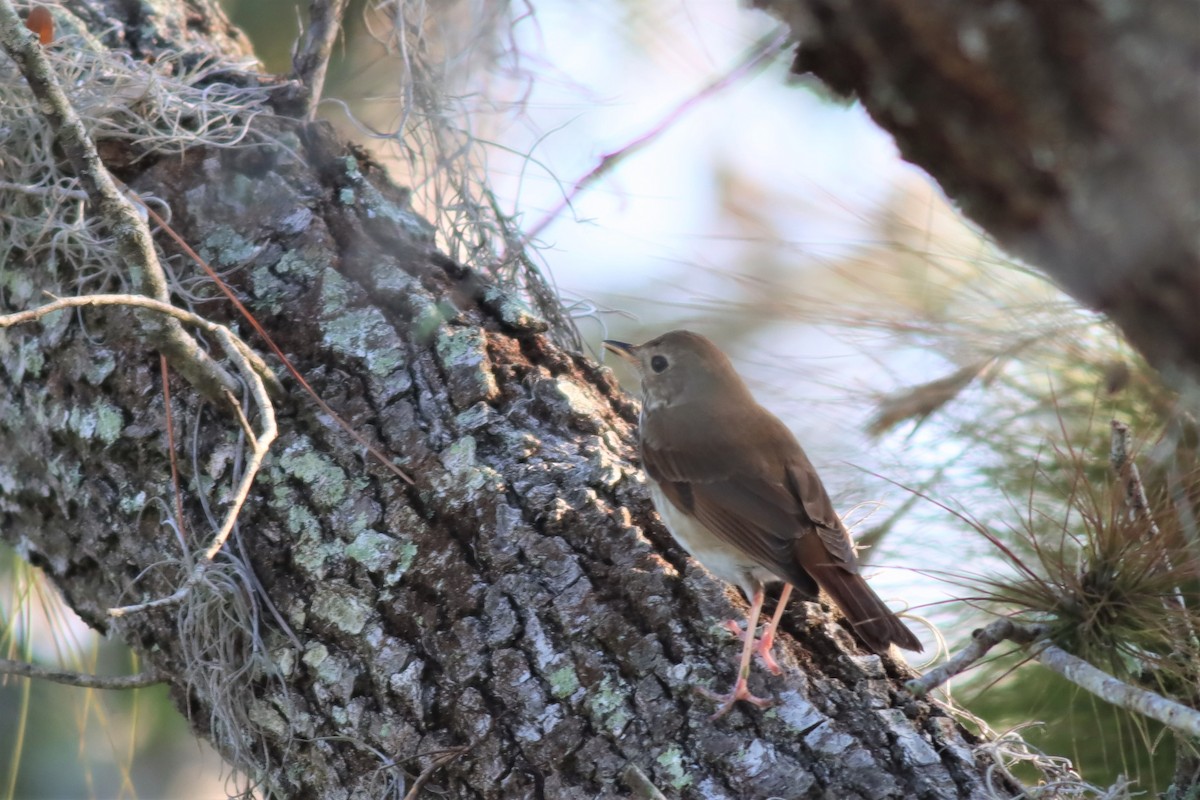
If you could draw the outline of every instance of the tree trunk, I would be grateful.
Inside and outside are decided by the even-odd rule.
[[[639,770],[667,796],[717,798],[984,798],[987,760],[941,707],[912,699],[900,685],[905,667],[862,652],[846,629],[814,604],[798,604],[781,643],[786,675],[774,679],[755,667],[751,688],[779,700],[773,710],[740,709],[714,724],[692,684],[730,685],[737,644],[713,623],[740,614],[741,602],[676,549],[654,516],[635,461],[635,405],[594,361],[555,347],[543,324],[479,274],[438,254],[423,223],[378,167],[321,125],[286,119],[265,109],[250,122],[249,146],[147,154],[138,142],[111,141],[101,152],[135,192],[163,200],[174,228],[220,271],[322,398],[414,478],[411,487],[370,459],[279,370],[288,394],[277,399],[280,431],[230,544],[182,604],[111,618],[108,607],[169,595],[187,578],[194,554],[207,545],[242,466],[245,438],[235,419],[173,375],[169,384],[184,520],[177,518],[158,358],[129,333],[138,328],[130,311],[98,308],[0,334],[0,535],[50,575],[79,614],[98,630],[118,635],[168,678],[175,701],[199,734],[260,788],[285,797],[373,797],[406,786],[426,767],[449,798],[588,798],[626,796]],[[192,0],[150,13],[140,4],[98,1],[68,5],[93,32],[121,23],[103,42],[149,63],[186,44],[228,61],[240,48],[210,0]],[[0,266],[0,314],[80,292],[83,278],[11,250]],[[193,307],[208,318],[237,325],[237,315],[174,246],[159,238]],[[230,67],[218,80],[275,87],[277,109],[290,103],[291,89]]]
[[[859,99],[879,124],[893,134],[904,157],[926,170],[961,208],[1009,250],[1045,271],[1083,304],[1108,314],[1135,346],[1170,379],[1200,377],[1200,194],[1200,10],[1194,0],[1092,2],[1081,0],[755,0],[788,23],[799,42],[793,71],[812,74],[836,91]]]

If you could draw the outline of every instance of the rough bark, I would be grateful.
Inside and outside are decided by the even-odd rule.
[[[410,487],[369,459],[279,371],[290,393],[278,399],[279,436],[228,550],[183,605],[110,619],[107,607],[170,594],[187,575],[187,559],[207,544],[224,496],[240,471],[241,429],[225,410],[211,406],[176,375],[170,379],[189,553],[171,535],[174,501],[158,359],[131,336],[130,314],[110,308],[0,335],[0,534],[52,578],[78,613],[98,630],[120,636],[169,678],[174,699],[197,731],[262,788],[286,797],[376,797],[436,765],[431,781],[454,798],[623,797],[630,763],[669,796],[717,798],[983,798],[986,766],[967,735],[937,706],[916,701],[897,685],[906,669],[862,652],[848,632],[816,605],[799,605],[786,624],[781,679],[755,669],[751,688],[780,700],[771,711],[740,710],[710,725],[710,705],[690,691],[694,681],[729,684],[736,644],[713,623],[739,613],[741,604],[673,547],[653,514],[633,459],[634,404],[590,358],[561,351],[520,303],[432,248],[428,229],[377,167],[322,126],[265,114],[254,120],[255,146],[238,149],[195,148],[163,158],[112,147],[105,153],[135,191],[164,199],[176,229],[221,271],[321,396],[415,478]],[[70,5],[94,31],[119,18],[126,34],[105,41],[145,59],[188,38],[222,58],[239,48],[207,0],[158,8],[116,1]],[[21,304],[37,304],[41,290],[71,295],[75,278],[13,253],[0,272],[22,280]],[[192,307],[217,321],[238,322],[228,304],[212,292]],[[176,279],[190,281],[197,268],[176,256]],[[17,310],[12,291],[0,293],[0,314]],[[294,104],[294,87],[282,86],[278,105]],[[230,70],[222,80],[253,82],[256,76]]]
[[[903,155],[938,180],[948,196],[1006,248],[1046,272],[1083,303],[1110,316],[1147,359],[1169,375],[1200,379],[1200,234],[1200,80],[1200,10],[1194,0],[1056,0],[757,0],[757,4],[788,22],[799,42],[793,71],[812,74],[837,91],[860,100],[876,121],[893,135]]]

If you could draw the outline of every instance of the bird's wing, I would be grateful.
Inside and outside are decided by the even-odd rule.
[[[716,442],[692,443],[689,449],[665,446],[655,436],[643,436],[642,452],[645,469],[678,508],[695,516],[715,535],[762,565],[803,589],[809,589],[812,581],[797,562],[794,546],[798,538],[817,534],[828,553],[828,562],[854,572],[856,564],[852,545],[814,469],[787,434],[803,462],[773,475],[767,465],[770,459],[732,459]]]

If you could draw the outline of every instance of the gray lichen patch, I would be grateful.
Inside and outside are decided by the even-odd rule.
[[[483,302],[496,313],[502,323],[510,330],[528,332],[543,332],[549,329],[547,322],[535,314],[529,306],[513,293],[504,291],[494,286],[489,286],[484,290],[482,298]]]
[[[271,313],[277,314],[283,310],[285,301],[289,300],[296,291],[293,285],[281,279],[274,273],[269,265],[259,264],[249,271],[252,288],[255,294]]]
[[[241,266],[250,260],[261,250],[262,246],[243,237],[231,228],[220,226],[204,238],[200,245],[200,254],[211,263],[226,267]]]
[[[466,409],[477,402],[494,400],[498,393],[498,387],[494,375],[483,332],[475,328],[440,329],[436,344],[436,353],[445,375],[452,402],[460,410]]]
[[[503,480],[499,473],[490,467],[477,462],[477,440],[471,436],[464,436],[454,442],[440,456],[446,470],[443,474],[435,476],[433,482],[434,489],[447,502],[453,503],[457,507],[464,507],[474,502],[481,492],[490,488],[495,491],[503,490]]]
[[[280,740],[285,740],[290,732],[290,727],[287,721],[272,705],[262,699],[256,698],[251,702],[247,713],[250,720],[260,728],[272,734]]]
[[[327,623],[345,633],[355,635],[361,633],[371,613],[371,609],[356,595],[343,585],[327,585],[321,587],[314,596],[310,608],[311,616]]]
[[[921,766],[929,766],[939,764],[941,760],[939,755],[925,738],[915,730],[901,709],[883,709],[876,712],[885,723],[895,738],[895,742],[904,752],[906,762]]]
[[[634,716],[629,704],[631,693],[629,686],[619,679],[609,675],[604,678],[599,685],[591,688],[585,703],[593,724],[615,737],[619,737]]]
[[[328,257],[328,252],[318,247],[313,246],[295,250],[291,250],[283,254],[275,266],[275,271],[281,276],[292,276],[304,279],[315,279],[325,268],[323,259]]]
[[[538,381],[534,388],[535,398],[555,416],[567,421],[578,429],[591,433],[599,433],[602,427],[601,420],[607,419],[608,409],[599,402],[595,394],[582,388],[578,383],[567,378],[560,377]]]
[[[363,565],[368,571],[378,573],[387,573],[391,583],[395,582],[410,568],[417,551],[416,546],[412,542],[377,532],[368,530],[359,534],[345,549],[347,557]]]
[[[67,428],[86,440],[97,439],[105,445],[111,445],[119,438],[124,422],[124,416],[121,410],[107,401],[101,400],[89,408],[78,406],[71,409],[66,420]]]
[[[356,157],[348,156],[343,159],[346,179],[356,188],[347,195],[347,189],[343,189],[339,198],[343,204],[349,205],[357,201],[363,205],[366,219],[389,223],[404,230],[408,237],[418,241],[431,242],[435,233],[434,227],[428,222],[412,211],[407,201],[407,193],[404,200],[388,198],[364,176]]]
[[[373,307],[354,308],[349,305],[354,289],[339,276],[331,273],[322,282],[321,300],[322,304],[320,327],[323,343],[336,354],[354,360],[363,365],[377,402],[384,403],[412,388],[412,380],[406,367],[406,347],[380,309]]]

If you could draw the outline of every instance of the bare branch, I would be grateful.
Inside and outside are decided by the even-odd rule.
[[[1029,651],[1038,662],[1080,687],[1109,703],[1154,719],[1175,730],[1192,737],[1200,737],[1200,712],[1169,699],[1123,682],[1053,644],[1045,637],[1048,631],[1044,625],[1022,625],[1007,619],[1002,619],[972,633],[972,642],[946,663],[919,678],[907,682],[906,687],[916,695],[921,696],[978,662],[996,645],[1006,640],[1029,646]]]
[[[776,31],[765,37],[750,48],[745,56],[727,72],[714,80],[670,111],[652,129],[615,151],[604,155],[593,169],[577,181],[560,203],[540,220],[528,229],[515,250],[519,251],[532,242],[566,209],[570,207],[580,194],[626,159],[635,154],[657,139],[693,108],[765,63],[783,48],[790,38],[789,33]],[[505,262],[514,250],[510,249],[500,261]]]
[[[306,118],[312,118],[320,100],[329,62],[336,39],[340,31],[348,0],[312,0],[309,5],[310,24],[295,48],[293,58],[293,77],[301,82],[306,90],[301,111]]]
[[[1044,636],[1046,632],[1042,626],[1022,626],[1009,619],[1001,619],[993,622],[984,628],[974,630],[971,635],[973,640],[945,663],[927,672],[919,678],[908,681],[906,687],[919,697],[968,669],[984,657],[995,646],[1006,640],[1027,644]]]
[[[1136,687],[1119,680],[1077,657],[1045,641],[1034,647],[1038,661],[1061,676],[1110,703],[1154,719],[1175,730],[1194,738],[1200,738],[1200,712],[1157,694]]]
[[[0,675],[14,675],[27,678],[44,680],[82,688],[123,690],[142,688],[164,682],[165,678],[157,672],[151,671],[125,676],[103,676],[66,671],[52,670],[29,663],[5,659],[0,659]]]

